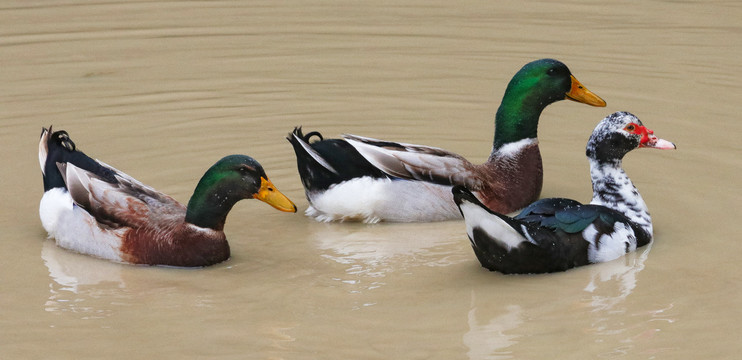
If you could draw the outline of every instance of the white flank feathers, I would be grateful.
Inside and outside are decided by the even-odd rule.
[[[529,239],[527,239],[520,234],[507,223],[497,216],[490,213],[480,206],[464,200],[459,207],[463,213],[467,229],[467,233],[473,244],[473,232],[475,228],[479,228],[493,238],[497,243],[508,251],[519,246],[522,242],[529,242]]]
[[[57,244],[61,247],[81,253],[115,261],[123,261],[119,250],[121,245],[120,236],[124,230],[110,230],[101,228],[90,214],[74,204],[70,195],[65,189],[55,188],[46,192],[41,199],[39,212],[42,224],[48,233],[50,238],[55,238]]]
[[[592,263],[596,263],[610,261],[619,258],[627,253],[635,250],[637,245],[636,241],[636,237],[632,228],[627,224],[616,222],[614,226],[614,231],[608,234],[604,234],[598,239],[596,239],[597,231],[594,225],[589,225],[582,233],[583,238],[587,240],[590,244],[588,250],[588,260]],[[628,249],[626,244],[628,242]]]
[[[49,234],[50,237],[53,237],[60,218],[64,212],[71,212],[73,207],[73,202],[69,193],[64,188],[53,188],[43,194],[40,204],[39,212],[42,225]]]
[[[451,187],[416,181],[381,179],[369,177],[362,177],[331,186],[328,190],[321,193],[308,193],[311,205],[304,214],[322,222],[351,220],[369,223],[375,223],[383,220],[399,222],[436,221],[462,218],[452,198]]]

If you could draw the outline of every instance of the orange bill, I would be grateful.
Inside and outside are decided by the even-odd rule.
[[[602,107],[606,107],[606,102],[601,98],[586,88],[571,74],[571,90],[566,93],[565,99],[568,99],[579,102],[594,106]]]
[[[296,212],[297,208],[295,204],[278,190],[276,188],[271,181],[265,178],[261,177],[261,187],[257,193],[253,195],[253,198],[257,199],[266,203],[281,211],[288,212]]]

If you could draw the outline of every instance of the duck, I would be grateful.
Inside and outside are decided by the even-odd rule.
[[[39,144],[39,160],[42,172],[44,190],[39,209],[42,226],[58,246],[80,253],[121,263],[181,267],[202,267],[222,262],[230,258],[230,249],[224,231],[225,219],[235,203],[243,199],[258,199],[283,212],[296,212],[297,206],[274,186],[259,163],[247,155],[233,155],[225,156],[208,169],[200,180],[186,206],[109,165],[89,157],[78,149],[66,130],[54,131],[51,127],[42,129]]]
[[[343,221],[380,222],[427,222],[460,219],[461,215],[452,199],[451,188],[455,185],[462,185],[473,191],[478,198],[489,207],[497,211],[508,213],[522,208],[539,197],[543,180],[542,163],[537,136],[537,128],[540,115],[546,106],[560,100],[567,99],[599,107],[607,106],[605,101],[582,85],[563,62],[552,59],[540,59],[524,65],[510,80],[495,117],[495,130],[492,150],[486,163],[476,165],[457,154],[440,148],[381,140],[344,133],[340,139],[326,139],[317,131],[304,133],[301,127],[296,127],[287,137],[296,155],[298,171],[309,205],[304,214],[320,222]]]
[[[634,115],[628,112],[616,112],[603,119],[595,128],[587,143],[586,154],[590,166],[593,194],[592,200],[587,204],[564,198],[548,198],[539,200],[526,207],[516,216],[512,217],[489,209],[469,190],[462,186],[452,187],[453,197],[464,218],[467,234],[476,257],[484,268],[506,274],[543,273],[558,272],[589,264],[611,261],[650,243],[653,238],[653,226],[646,203],[622,167],[623,156],[636,148],[677,149],[675,144],[657,137]]]

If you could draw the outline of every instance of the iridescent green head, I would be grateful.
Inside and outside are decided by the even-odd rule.
[[[251,157],[243,155],[231,155],[223,158],[208,169],[199,182],[188,204],[187,210],[186,221],[198,226],[222,231],[227,214],[238,200],[254,198],[265,202],[279,210],[289,212],[296,212],[296,207],[288,198],[278,191],[268,178],[262,166]]]
[[[538,122],[541,113],[546,106],[559,100],[568,99],[587,104],[601,107],[606,105],[605,101],[585,88],[571,73],[567,66],[561,62],[553,59],[541,59],[529,63],[524,66],[513,76],[506,90],[496,116],[496,125],[494,143],[495,150],[505,144],[529,138],[536,138]]]

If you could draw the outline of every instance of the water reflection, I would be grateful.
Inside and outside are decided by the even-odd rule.
[[[501,359],[518,358],[520,353],[534,346],[528,339],[557,343],[564,341],[596,345],[601,349],[610,349],[599,354],[600,358],[626,355],[635,349],[635,343],[651,341],[662,326],[674,323],[673,305],[647,303],[643,305],[629,297],[637,288],[639,274],[645,267],[645,262],[651,249],[651,245],[620,259],[558,274],[531,276],[501,276],[493,281],[501,280],[496,293],[486,289],[471,291],[471,307],[468,313],[469,331],[463,335],[463,340],[468,349],[469,359]],[[562,334],[564,312],[572,312],[569,320],[576,324],[572,328],[582,328],[581,341],[574,341],[574,334]],[[528,304],[523,297],[503,295],[511,287],[527,287],[534,295]],[[546,336],[532,337],[533,328]],[[586,285],[579,285],[582,276]],[[644,344],[643,349],[651,348],[650,344]],[[522,295],[522,289],[512,292]],[[552,319],[561,319],[556,324]],[[545,340],[549,336],[557,338]],[[667,349],[654,349],[659,352]]]
[[[49,285],[50,296],[45,304],[45,310],[49,312],[69,312],[83,314],[83,318],[97,318],[109,316],[113,311],[109,308],[104,308],[89,305],[86,298],[94,298],[106,296],[122,296],[122,291],[126,286],[121,276],[121,269],[120,265],[81,255],[60,248],[51,240],[47,240],[42,247],[41,256],[52,280]]]
[[[636,287],[637,283],[637,275],[644,269],[646,260],[651,249],[652,244],[649,245],[613,261],[588,267],[590,275],[590,280],[583,290],[591,295],[588,301],[588,305],[593,309],[592,312],[605,311],[611,311],[626,299]]]
[[[389,273],[409,271],[418,266],[435,267],[443,267],[469,260],[469,253],[461,253],[462,238],[459,223],[449,222],[435,224],[380,224],[376,225],[356,224],[318,224],[317,228],[310,232],[313,243],[321,250],[321,256],[332,261],[345,266],[345,273],[349,278],[339,280],[348,284],[355,284],[364,279],[373,278],[378,285],[383,277]]]
[[[187,284],[190,280],[211,276],[202,269],[182,269],[162,267],[151,267],[120,264],[72,252],[59,247],[51,240],[47,240],[42,247],[41,256],[52,280],[49,284],[49,297],[45,304],[45,310],[49,312],[83,314],[83,318],[97,318],[111,315],[115,309],[145,302],[150,306],[160,306],[173,309],[184,307],[195,309],[204,307],[205,311],[214,307],[215,298],[208,291],[193,293]],[[214,287],[222,286],[219,281],[212,281]],[[125,281],[124,274],[129,281]]]
[[[507,348],[517,343],[517,339],[522,336],[517,332],[517,328],[523,323],[523,310],[521,306],[517,305],[505,305],[505,312],[481,324],[477,318],[477,307],[474,306],[476,294],[472,290],[472,307],[468,314],[468,319],[469,331],[463,335],[463,341],[469,350],[467,353],[469,359],[484,359],[491,360],[508,359],[513,358],[512,351],[507,350]]]

